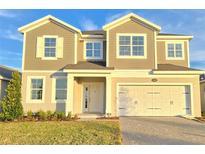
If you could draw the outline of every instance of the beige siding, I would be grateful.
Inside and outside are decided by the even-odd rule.
[[[63,27],[55,24],[55,23],[50,22],[26,33],[26,37],[25,54],[25,61],[24,66],[25,64],[25,70],[58,70],[64,67],[65,65],[74,63],[74,33],[70,30]],[[56,35],[64,38],[64,43],[63,58],[61,58],[57,60],[43,60],[40,58],[36,58],[36,51],[37,37],[42,36],[44,35]]]
[[[157,56],[158,64],[172,64],[182,66],[188,67],[188,57],[187,50],[188,52],[187,47],[187,41],[184,41],[184,59],[182,60],[166,60],[166,41],[157,41]]]
[[[164,77],[166,78],[159,77],[157,83],[169,83],[167,84],[173,83],[174,86],[174,83],[179,83],[183,85],[183,83],[189,83],[193,84],[193,92],[192,90],[193,100],[192,98],[194,106],[193,107],[193,115],[197,117],[200,117],[201,115],[201,109],[200,96],[200,92],[199,81],[198,76],[194,76],[193,78],[185,78],[187,77],[181,78],[177,78],[175,75],[173,78],[169,77],[171,78]],[[117,83],[138,83],[143,84],[143,83],[147,85],[147,84],[152,83],[151,78],[147,78],[143,77],[145,78],[112,78],[112,99],[112,113],[113,115],[117,115],[118,108],[117,107]]]
[[[117,69],[152,69],[155,67],[154,60],[154,54],[155,56],[154,49],[154,31],[148,28],[143,25],[140,25],[140,24],[133,21],[129,21],[125,23],[114,28],[110,30],[109,31],[109,56],[109,65],[110,67],[114,67]],[[116,34],[119,33],[143,33],[147,34],[147,59],[117,59],[116,56]]]
[[[26,112],[30,110],[34,112],[38,111],[39,110],[49,110],[53,111],[57,110],[59,111],[63,111],[63,106],[66,104],[61,104],[59,105],[52,102],[52,79],[51,77],[53,73],[44,73],[40,72],[38,73],[23,73],[22,76],[22,105],[23,103],[24,111]],[[27,80],[28,76],[45,76],[45,86],[46,84],[45,93],[45,102],[41,103],[31,103],[27,98],[30,92],[30,87],[27,87]]]
[[[201,107],[203,112],[205,112],[205,82],[203,82],[200,84],[200,88],[201,92],[200,90],[201,94]]]

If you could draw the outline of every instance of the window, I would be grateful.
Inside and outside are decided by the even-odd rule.
[[[102,47],[103,49],[102,42],[86,42],[86,59],[102,59],[103,55],[102,54],[102,49],[103,51]]]
[[[145,36],[143,35],[119,35],[118,40],[119,40],[118,45],[119,43],[119,56],[139,56],[144,57],[145,55]]]
[[[31,99],[34,100],[42,100],[43,86],[43,79],[31,79]]]
[[[56,38],[45,38],[45,49],[44,56],[47,57],[56,57]]]
[[[183,47],[182,43],[168,43],[167,46],[167,53],[168,51],[167,57],[170,58],[175,58],[173,59],[178,58],[182,58],[183,56]]]
[[[56,95],[55,99],[58,100],[66,100],[67,98],[67,79],[58,78],[60,79],[56,79]]]

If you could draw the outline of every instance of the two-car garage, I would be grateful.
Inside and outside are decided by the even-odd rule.
[[[131,85],[118,85],[118,112],[119,116],[179,116],[190,115],[191,113],[191,97],[190,86],[186,85],[133,85],[129,84]]]

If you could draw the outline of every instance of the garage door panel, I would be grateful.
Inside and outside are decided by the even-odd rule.
[[[191,114],[190,97],[191,99],[190,91],[190,87],[188,86],[120,86],[119,91],[119,115],[122,116],[175,116],[180,115]]]

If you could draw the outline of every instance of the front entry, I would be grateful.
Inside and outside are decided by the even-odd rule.
[[[91,113],[104,113],[104,83],[102,82],[87,82],[83,84],[83,112],[86,113],[86,112]]]

